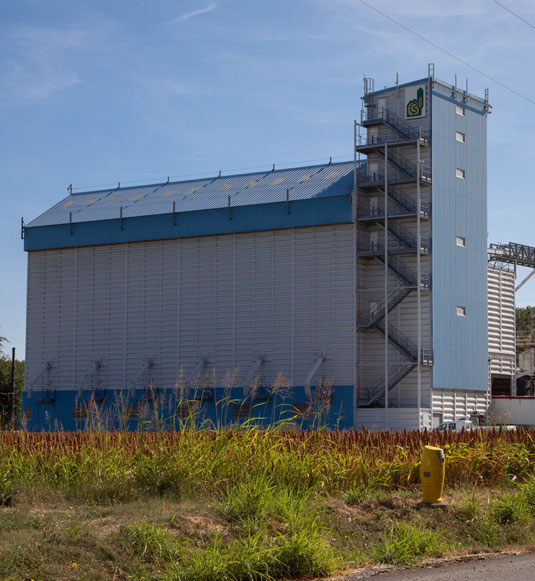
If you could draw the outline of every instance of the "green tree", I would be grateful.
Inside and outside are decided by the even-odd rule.
[[[535,308],[530,306],[525,307],[520,307],[516,308],[516,326],[517,334],[522,335],[527,335],[531,331],[535,329]]]
[[[0,429],[4,429],[9,427],[11,422],[10,412],[13,395],[11,387],[11,360],[4,352],[3,347],[7,339],[0,336]],[[15,386],[14,417],[17,423],[21,415],[21,409],[22,393],[24,386],[25,362],[17,360],[15,362]]]

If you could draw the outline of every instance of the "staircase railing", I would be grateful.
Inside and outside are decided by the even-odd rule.
[[[411,361],[411,362],[390,368],[388,372],[388,391],[390,391],[415,368],[417,367],[417,361]],[[383,375],[369,387],[368,399],[364,405],[369,406],[376,402],[384,401],[385,376]],[[432,366],[433,362],[433,349],[422,349],[420,353],[420,362],[424,365]]]
[[[418,244],[417,236],[408,229],[403,226],[397,221],[396,221],[389,225],[388,230],[389,234],[393,236],[396,241],[409,249],[416,251]],[[430,248],[430,239],[426,237],[420,237],[420,250],[424,252],[429,252]],[[384,229],[384,224],[378,222],[379,226]]]
[[[388,180],[389,184],[394,185],[400,183],[406,183],[416,181],[419,176],[420,181],[427,183],[431,183],[432,175],[432,171],[430,167],[424,164],[420,164],[420,170],[406,163],[405,169],[410,173],[405,173],[395,168],[388,172]],[[367,167],[360,170],[357,181],[359,187],[380,187],[384,185],[385,179],[384,170],[371,170]]]
[[[393,325],[389,323],[388,330],[388,340],[395,346],[413,363],[417,363],[418,359],[418,351],[417,347],[409,338],[404,335]],[[381,320],[376,323],[375,327],[384,335],[386,335],[386,330],[384,325],[384,321]]]
[[[400,279],[401,282],[410,287],[416,287],[417,283],[417,273],[413,272],[409,272],[401,262],[393,256],[388,259],[388,267],[391,272]],[[422,287],[427,288],[431,286],[431,273],[421,273],[420,277],[421,285]],[[376,258],[380,263],[384,265],[384,256],[376,256]]]
[[[402,194],[394,190],[389,192],[388,198],[394,203],[389,205],[389,210],[388,215],[392,217],[417,213],[417,204],[415,200],[405,194]],[[377,217],[384,217],[384,192],[381,188],[377,188],[379,193],[382,195],[377,206],[373,207],[370,206],[366,208],[361,206],[357,212],[358,217],[362,218]],[[431,213],[431,203],[426,201],[420,201],[420,216],[429,217]]]
[[[388,374],[388,391],[390,391],[403,379],[416,367],[416,363],[409,363],[411,364],[398,366],[391,369]],[[385,393],[384,389],[385,385],[385,377],[383,376],[372,385],[369,390],[368,400],[364,405],[369,406],[376,402],[384,401],[384,397]]]
[[[359,327],[370,327],[374,325],[384,317],[386,311],[384,297],[370,313],[369,319],[360,322]],[[390,294],[388,302],[388,312],[392,311],[396,306],[400,304],[403,300],[413,289],[406,287],[404,288],[395,290]]]
[[[394,154],[390,154],[388,157],[388,163],[397,170],[404,175],[411,178],[415,179],[416,171],[415,164],[412,164],[400,158]],[[379,150],[375,153],[384,159],[384,154],[383,150]]]
[[[399,135],[407,140],[411,140],[419,138],[428,139],[430,134],[428,129],[417,127],[410,127],[402,123],[396,114],[386,108],[374,108],[371,112],[368,110],[361,110],[361,124],[365,126],[368,125],[380,123],[384,123],[392,129]]]

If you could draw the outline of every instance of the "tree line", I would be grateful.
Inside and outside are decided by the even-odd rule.
[[[15,425],[18,425],[22,412],[21,408],[22,394],[24,387],[25,361],[15,360],[15,387],[14,394],[11,385],[11,358],[6,353],[4,349],[7,339],[0,336],[0,429],[6,429],[12,426],[11,410],[13,405],[13,417],[15,421]]]

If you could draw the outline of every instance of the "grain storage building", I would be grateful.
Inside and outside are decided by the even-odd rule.
[[[355,126],[355,161],[128,188],[73,193],[23,228],[28,258],[27,375],[23,406],[26,425],[31,429],[61,426],[65,429],[82,428],[92,406],[115,422],[141,419],[145,409],[161,406],[159,417],[179,417],[191,412],[193,401],[197,416],[213,423],[238,422],[252,416],[270,422],[296,414],[307,426],[320,408],[323,422],[342,428],[365,424],[371,428],[417,429],[473,409],[485,412],[488,396],[486,206],[486,123],[489,101],[437,80],[431,68],[427,78],[375,92],[371,79],[366,79],[361,122]]]

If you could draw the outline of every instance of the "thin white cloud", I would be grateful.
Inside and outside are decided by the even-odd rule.
[[[211,12],[216,9],[216,3],[212,2],[207,6],[203,8],[195,10],[190,11],[185,13],[173,20],[173,23],[181,23],[186,21],[194,17]]]
[[[22,67],[16,63],[13,63],[9,71],[5,74],[0,75],[0,82],[6,89],[6,93],[17,100],[22,100],[28,102],[32,102],[47,98],[58,92],[69,89],[82,82],[75,72],[69,71],[58,67],[50,66],[45,63],[32,67]]]
[[[49,98],[55,94],[72,88],[82,82],[81,75],[77,72],[81,68],[80,59],[90,55],[94,59],[97,52],[112,50],[108,39],[113,27],[111,21],[101,19],[97,22],[80,27],[61,28],[48,26],[26,25],[19,26],[5,32],[4,36],[0,38],[0,47],[5,55],[0,64],[0,85],[5,89],[0,96],[0,101],[33,102]]]

